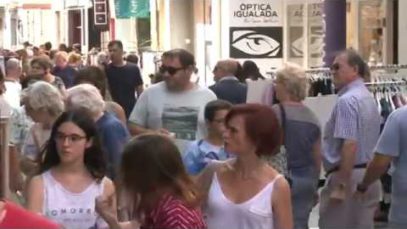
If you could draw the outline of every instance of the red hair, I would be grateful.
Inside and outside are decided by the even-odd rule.
[[[272,155],[276,153],[278,148],[281,144],[283,139],[283,134],[275,113],[270,107],[264,105],[256,104],[244,104],[233,106],[232,108],[228,113],[225,119],[226,126],[228,126],[229,121],[234,117],[238,116],[242,116],[245,124],[245,130],[246,134],[251,141],[256,145],[256,154],[259,156],[268,155]]]

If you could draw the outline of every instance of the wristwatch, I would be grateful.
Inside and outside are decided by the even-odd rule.
[[[368,187],[365,185],[361,183],[359,183],[356,188],[358,192],[365,193],[367,191]]]

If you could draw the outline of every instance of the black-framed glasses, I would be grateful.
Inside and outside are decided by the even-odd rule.
[[[65,142],[66,139],[68,139],[68,142],[71,143],[75,143],[83,139],[84,139],[88,138],[85,136],[81,136],[76,134],[66,135],[62,133],[56,133],[55,137],[55,141],[60,142]]]
[[[179,71],[180,70],[186,69],[184,67],[176,68],[169,66],[162,65],[161,67],[160,65],[159,71],[161,74],[165,74],[163,73],[167,72],[171,75],[173,75]]]

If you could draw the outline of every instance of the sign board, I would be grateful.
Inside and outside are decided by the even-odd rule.
[[[305,43],[304,34],[304,4],[291,4],[287,6],[288,34],[288,46],[289,50],[288,55],[288,60],[292,61],[296,58],[303,58],[304,54]],[[302,64],[302,59],[299,64],[303,65]]]
[[[150,0],[115,0],[115,13],[117,18],[133,18],[131,17],[140,18],[149,18],[150,16]]]
[[[324,47],[324,36],[325,32],[323,14],[323,2],[314,0],[306,4],[304,3],[292,3],[287,5],[287,13],[288,37],[287,41],[288,55],[288,61],[294,62],[303,65],[304,52],[308,54],[308,65],[316,67],[323,65]],[[307,21],[307,26],[306,28],[305,18]],[[308,37],[307,42],[304,36]],[[308,52],[304,50],[308,48]]]
[[[250,59],[256,62],[256,63],[263,72],[269,71],[271,67],[281,66],[283,58],[283,0],[229,0],[229,48],[229,57],[243,61],[246,59]]]
[[[309,58],[309,66],[323,66],[323,58],[325,54],[324,49],[324,41],[325,31],[323,15],[323,3],[319,2],[320,3],[312,3],[308,5],[308,31],[309,37],[308,42]]]
[[[94,25],[97,26],[107,26],[108,24],[108,9],[107,0],[93,0],[94,12]]]

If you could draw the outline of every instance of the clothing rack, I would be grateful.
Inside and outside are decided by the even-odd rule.
[[[390,81],[374,82],[366,82],[365,85],[370,86],[378,86],[395,85],[407,85],[407,81],[401,80],[397,81]]]
[[[407,69],[407,64],[390,64],[388,65],[383,65],[369,66],[370,70],[374,71],[375,70],[394,70]]]
[[[329,68],[321,68],[317,69],[311,69],[305,70],[305,73],[308,75],[325,74],[330,76],[331,74],[331,72]],[[266,72],[266,74],[270,75],[271,77],[272,78],[276,76],[276,71],[270,71]],[[275,69],[274,67],[273,69]]]
[[[331,74],[331,72],[330,68],[326,67],[322,67],[314,68],[310,67],[312,68],[310,69],[305,70],[305,73],[310,74],[323,74],[321,73]]]
[[[370,71],[385,70],[395,70],[395,71],[403,69],[407,69],[407,64],[391,64],[387,65],[381,65],[369,66]],[[331,69],[328,67],[312,67],[309,69],[305,70],[305,72],[307,75],[311,75],[322,74],[320,75],[326,74],[326,76],[332,77]],[[271,68],[271,69],[272,70],[265,73],[271,76],[271,78],[275,77],[276,72],[276,68]],[[309,77],[312,78],[314,77]]]

